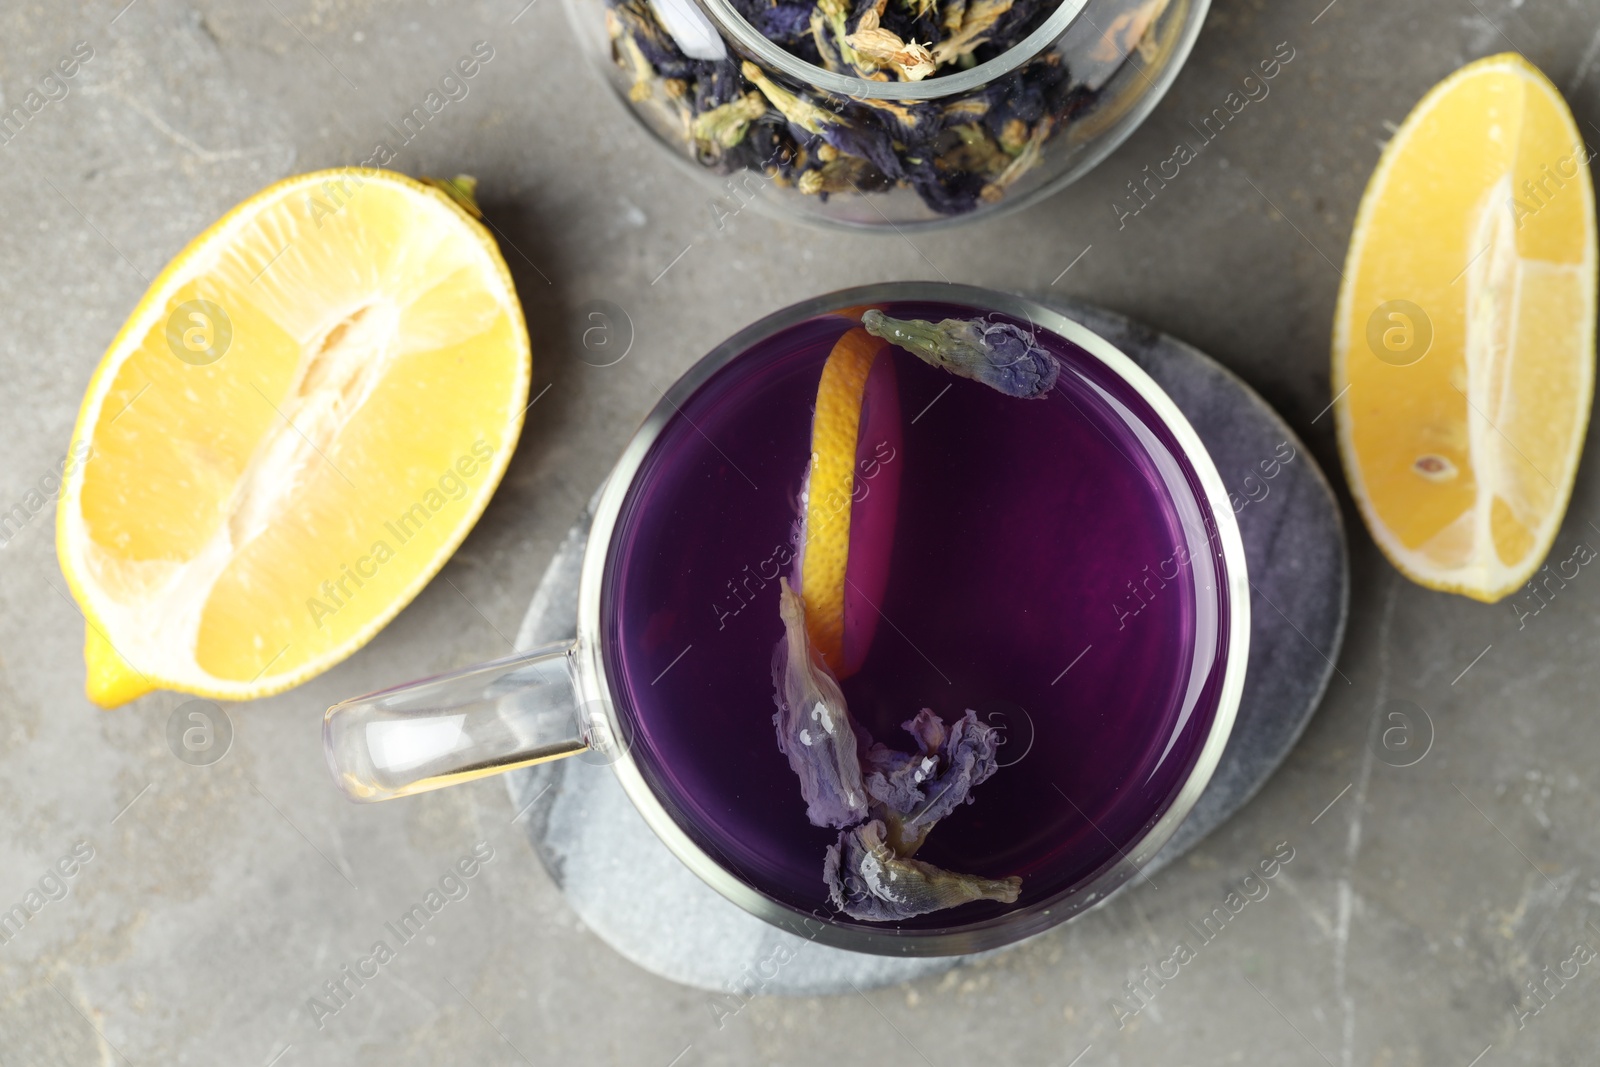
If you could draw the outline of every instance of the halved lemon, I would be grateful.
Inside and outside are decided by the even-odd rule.
[[[520,431],[530,378],[530,345],[512,281],[492,237],[451,194],[392,172],[352,168],[288,178],[241,204],[182,251],[156,279],[114,341],[91,379],[76,425],[58,508],[57,547],[62,570],[87,620],[88,695],[110,707],[161,687],[232,701],[257,698],[298,684],[355,652],[417,594],[466,536],[502,476]]]
[[[1541,72],[1517,55],[1506,53],[1467,65],[1431,90],[1393,136],[1366,191],[1352,237],[1336,318],[1332,373],[1339,444],[1355,500],[1380,549],[1405,575],[1426,586],[1493,603],[1519,587],[1534,573],[1552,545],[1569,500],[1590,412],[1594,381],[1597,263],[1594,195],[1585,143],[1561,94]]]

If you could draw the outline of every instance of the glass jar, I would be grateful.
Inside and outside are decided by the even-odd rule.
[[[1210,0],[994,0],[729,0],[566,0],[576,31],[630,111],[678,158],[717,188],[730,213],[751,202],[823,223],[852,228],[924,229],[1013,210],[1047,196],[1084,174],[1120,144],[1157,104],[1191,51]],[[931,27],[932,49],[891,32],[885,49],[879,25]]]

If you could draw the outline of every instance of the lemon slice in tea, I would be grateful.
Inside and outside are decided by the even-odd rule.
[[[811,444],[812,452],[804,487],[800,547],[800,586],[808,634],[816,651],[838,679],[849,677],[860,667],[870,649],[879,619],[878,607],[887,585],[900,473],[901,423],[892,346],[856,325],[839,338],[824,365],[817,392]],[[840,313],[858,319],[858,308]]]

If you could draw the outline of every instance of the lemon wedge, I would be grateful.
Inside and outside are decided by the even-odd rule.
[[[462,205],[465,181],[442,190],[388,171],[350,168],[288,178],[242,203],[183,250],[157,278],[112,343],[89,383],[68,454],[83,457],[64,479],[56,516],[59,564],[87,621],[87,692],[92,701],[111,707],[161,687],[232,701],[253,699],[297,685],[350,655],[400,611],[442,566],[481,514],[505,469],[521,428],[530,377],[530,346],[512,280],[491,236]]]
[[[1569,500],[1590,412],[1594,381],[1597,262],[1594,194],[1584,141],[1563,98],[1544,75],[1518,55],[1505,53],[1465,66],[1430,91],[1393,136],[1367,188],[1354,229],[1334,326],[1332,374],[1339,445],[1354,498],[1379,547],[1400,571],[1424,586],[1494,603],[1528,581],[1552,546]]]

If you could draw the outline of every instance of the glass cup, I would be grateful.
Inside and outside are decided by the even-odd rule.
[[[323,742],[333,777],[352,800],[388,800],[566,756],[608,762],[646,823],[689,868],[733,903],[778,926],[840,948],[890,955],[949,955],[990,949],[1037,933],[1103,900],[1151,859],[1200,797],[1225,747],[1241,694],[1248,652],[1249,598],[1243,547],[1224,486],[1198,437],[1170,398],[1108,341],[1035,302],[982,289],[931,283],[886,283],[819,297],[771,315],[724,342],[676,381],[636,433],[600,492],[582,563],[576,639],[346,701],[326,712]],[[776,599],[823,359],[867,305],[898,317],[984,316],[1028,329],[1063,362],[1061,380],[1046,401],[1011,399],[895,352],[899,412],[873,415],[893,432],[855,476],[857,501],[895,485],[892,573],[869,601],[881,624],[861,673],[844,681],[853,716],[894,747],[897,723],[927,705],[949,720],[970,708],[1003,733],[998,772],[932,832],[916,858],[989,877],[1022,876],[1022,896],[1012,905],[981,901],[895,923],[860,921],[830,907],[821,860],[835,833],[808,825],[797,781],[779,752],[772,722],[772,648],[782,634]],[[997,469],[993,457],[1024,457],[1018,465]]]
[[[916,80],[874,80],[815,65],[775,44],[741,14],[749,0],[566,0],[575,32],[615,94],[666,150],[714,190],[708,211],[718,227],[749,203],[818,223],[858,229],[923,229],[1003,213],[1046,197],[1085,174],[1126,139],[1158,103],[1182,68],[1204,23],[1210,0],[1062,0],[1051,10],[1042,9],[1031,32],[1005,51],[981,48],[969,66]],[[999,0],[971,0],[964,10],[974,16],[985,5],[1008,7]]]

